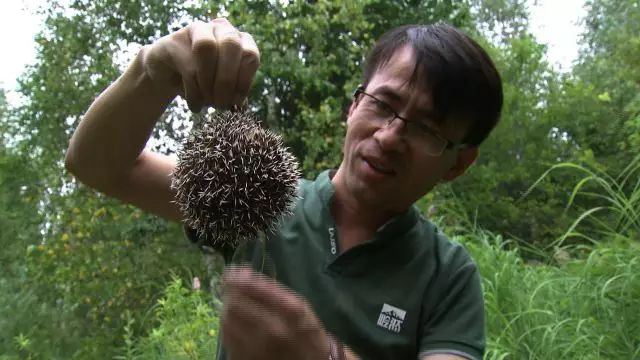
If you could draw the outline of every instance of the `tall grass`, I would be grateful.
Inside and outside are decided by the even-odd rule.
[[[467,245],[478,264],[482,272],[487,316],[488,346],[487,359],[633,359],[640,358],[640,297],[640,246],[634,242],[623,241],[595,246],[588,259],[572,259],[560,266],[544,264],[528,264],[523,261],[516,250],[506,250],[504,241],[497,236],[482,231],[456,239]]]
[[[562,169],[568,169],[584,175],[572,189],[567,208],[573,206],[579,197],[582,204],[588,204],[565,233],[545,249],[539,249],[539,253],[551,253],[570,248],[564,243],[568,238],[575,237],[587,240],[592,246],[581,246],[582,253],[589,255],[580,259],[565,258],[561,261],[548,261],[548,263],[525,264],[516,250],[507,250],[501,237],[478,231],[461,239],[471,250],[481,269],[483,276],[488,322],[488,359],[640,359],[640,283],[640,244],[638,237],[640,233],[640,154],[618,176],[611,176],[597,166],[586,166],[570,163],[564,163],[553,166],[538,179],[527,192],[533,191],[537,185],[553,172]]]
[[[524,197],[531,193],[543,180],[559,170],[568,170],[583,174],[582,178],[576,183],[572,190],[567,205],[567,209],[574,205],[579,197],[585,203],[591,205],[583,210],[570,227],[562,236],[552,243],[548,247],[562,247],[568,238],[575,237],[584,239],[596,245],[602,238],[625,237],[640,241],[640,153],[616,176],[610,175],[597,164],[590,165],[583,165],[572,163],[560,163],[551,167],[537,179],[531,187],[525,192]],[[585,222],[590,222],[589,232],[580,231],[579,225]]]

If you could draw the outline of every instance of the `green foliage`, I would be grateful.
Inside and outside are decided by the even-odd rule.
[[[537,177],[551,165],[562,159],[572,160],[576,155],[576,148],[559,134],[555,125],[557,121],[548,104],[554,104],[559,87],[558,76],[545,61],[545,46],[538,44],[529,34],[509,40],[499,47],[484,43],[494,59],[503,79],[504,89],[504,106],[500,122],[492,134],[480,148],[478,161],[462,176],[448,186],[437,189],[434,204],[438,210],[436,214],[446,216],[449,227],[464,217],[479,226],[518,239],[523,243],[540,245],[557,236],[569,225],[570,220],[563,212],[567,196],[564,188],[567,181],[573,181],[570,177],[544,182],[536,195],[522,199],[522,195],[531,184],[533,177]]]
[[[207,278],[200,254],[186,242],[178,226],[167,227],[165,223],[141,214],[138,210],[124,211],[112,205],[110,211],[102,206],[92,212],[89,208],[70,210],[71,220],[66,220],[67,226],[54,236],[38,241],[39,237],[30,240],[38,244],[12,243],[2,238],[8,252],[16,255],[7,262],[13,270],[10,278],[6,272],[0,279],[0,286],[4,295],[0,297],[0,309],[15,316],[2,318],[0,326],[9,337],[2,337],[0,349],[11,354],[18,350],[8,342],[14,337],[23,335],[39,341],[31,342],[30,353],[39,358],[100,358],[113,355],[123,338],[123,327],[129,319],[124,315],[130,311],[131,317],[140,327],[135,329],[136,333],[143,332],[157,320],[149,311],[155,303],[170,273],[199,274],[205,282]]]
[[[640,232],[640,184],[640,154],[618,175],[614,177],[596,166],[589,167],[571,163],[562,163],[553,166],[542,175],[532,186],[528,192],[533,190],[544,179],[560,169],[568,169],[583,174],[582,178],[577,182],[572,191],[566,208],[573,205],[577,198],[586,198],[592,201],[588,203],[598,205],[587,209],[580,209],[581,213],[567,231],[556,241],[549,245],[553,247],[565,246],[565,239],[572,237],[577,237],[585,239],[594,244],[611,237],[637,238]],[[579,231],[578,226],[585,222],[589,222],[588,231]]]
[[[554,240],[561,236],[581,214],[581,210],[599,206],[598,199],[583,197],[576,199],[576,206],[567,211],[564,207],[570,196],[570,189],[580,179],[575,172],[562,172],[539,183],[537,191],[526,197],[522,196],[530,186],[548,167],[565,162],[572,162],[585,166],[603,166],[611,173],[619,173],[636,157],[640,138],[640,93],[637,61],[640,57],[636,44],[640,12],[634,1],[616,0],[588,1],[587,30],[584,36],[584,50],[572,75],[561,75],[552,70],[545,60],[546,49],[523,31],[512,31],[510,36],[501,34],[493,46],[485,43],[496,62],[504,81],[505,104],[500,124],[480,150],[480,158],[468,172],[449,186],[436,190],[437,194],[433,199],[437,215],[445,216],[448,225],[466,221],[516,239],[520,245],[551,248]],[[523,18],[526,11],[520,1],[475,1],[474,11],[483,21],[481,28],[490,36],[496,35],[496,28],[517,30],[527,20]]]
[[[493,41],[497,43],[509,41],[509,39],[518,38],[526,35],[528,31],[529,17],[527,6],[527,1],[519,0],[470,0],[473,16],[481,33]]]
[[[140,359],[210,359],[214,358],[217,346],[217,338],[219,323],[218,317],[207,301],[208,296],[205,292],[185,287],[179,278],[174,277],[165,290],[165,295],[159,300],[155,310],[158,323],[145,337],[135,339],[130,330],[133,321],[129,322],[126,327],[125,340],[126,345],[117,359],[135,360]]]
[[[580,145],[591,149],[599,161],[606,162],[608,167],[616,174],[632,160],[638,149],[638,135],[640,128],[639,113],[640,89],[640,10],[636,0],[592,0],[586,2],[587,14],[584,20],[586,28],[583,38],[583,48],[579,62],[574,70],[576,81],[582,86],[587,87],[591,93],[578,104],[573,103],[571,108],[581,111],[582,118],[579,124],[566,124],[567,128]],[[575,105],[587,107],[591,112],[583,112]]]
[[[24,358],[29,358],[32,348],[38,345],[29,340],[33,316],[44,315],[43,318],[50,318],[51,314],[46,312],[44,307],[39,307],[34,288],[27,285],[28,275],[24,262],[17,260],[23,258],[27,246],[37,244],[39,240],[42,217],[38,212],[38,194],[34,185],[37,181],[39,175],[36,167],[29,161],[29,157],[16,149],[6,146],[11,139],[3,136],[0,140],[0,249],[0,315],[0,354],[10,354]],[[0,130],[6,129],[9,118],[13,115],[11,110],[5,107],[4,92],[0,92]],[[16,351],[7,351],[12,348]]]
[[[586,259],[580,260],[567,258],[562,265],[556,266],[539,263],[525,263],[516,250],[509,250],[501,237],[481,232],[457,238],[465,243],[478,263],[483,277],[487,317],[488,345],[486,359],[632,359],[640,356],[640,314],[635,310],[640,304],[640,260],[638,244],[631,241],[619,241],[595,247]]]
[[[0,245],[3,250],[0,254],[0,314],[0,353],[9,358],[83,359],[109,356],[122,339],[125,310],[131,311],[136,322],[154,324],[154,317],[147,314],[165,283],[170,270],[182,274],[204,272],[199,254],[187,244],[180,228],[143,214],[138,210],[116,205],[114,201],[98,196],[84,188],[78,188],[75,193],[52,196],[52,192],[42,193],[42,170],[21,144],[10,147],[0,142]],[[44,211],[47,199],[68,210],[51,214]],[[5,126],[14,112],[4,112],[0,124]]]

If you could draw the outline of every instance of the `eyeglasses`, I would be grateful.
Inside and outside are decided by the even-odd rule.
[[[360,85],[353,94],[358,106],[362,106],[362,111],[365,111],[370,117],[371,121],[375,122],[381,126],[390,126],[396,118],[402,120],[404,124],[404,135],[406,139],[415,143],[422,148],[431,156],[440,156],[447,149],[460,149],[469,147],[468,144],[454,142],[443,137],[423,122],[409,120],[401,116],[387,103],[364,91],[364,87]],[[364,98],[359,96],[364,94]]]

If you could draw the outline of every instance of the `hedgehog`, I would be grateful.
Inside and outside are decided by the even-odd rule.
[[[300,174],[298,161],[285,145],[280,135],[261,126],[255,115],[248,109],[233,111],[219,111],[205,116],[187,138],[178,152],[178,163],[172,175],[171,185],[176,194],[175,202],[183,216],[186,227],[197,234],[198,245],[221,249],[236,249],[238,245],[273,229],[283,217],[290,214],[296,197]]]

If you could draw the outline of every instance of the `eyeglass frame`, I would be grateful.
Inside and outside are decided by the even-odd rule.
[[[441,156],[445,150],[450,149],[460,150],[471,147],[471,145],[467,143],[455,142],[446,138],[418,121],[413,121],[399,115],[388,103],[365,91],[365,87],[361,85],[356,88],[353,94],[354,100],[359,103],[358,95],[362,94],[368,96],[384,106],[393,116],[389,121],[388,119],[386,126],[391,125],[396,118],[402,120],[405,124],[412,123],[420,125],[421,130],[445,142],[446,144],[440,151],[438,154],[434,154],[431,156]]]

